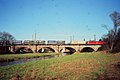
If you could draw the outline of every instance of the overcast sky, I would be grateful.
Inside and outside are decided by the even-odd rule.
[[[87,40],[93,39],[93,38],[95,34],[98,41],[101,37],[103,35],[107,33],[107,30],[101,26],[105,24],[107,25],[111,28],[113,28],[113,24],[111,19],[110,19],[109,15],[114,11],[120,12],[120,0],[0,0],[0,32],[1,32],[5,31],[10,33],[18,40],[23,40],[32,39],[32,35],[34,35],[36,31],[37,39],[44,40],[63,40],[70,41],[70,40],[74,35],[74,40],[83,40],[84,38]]]

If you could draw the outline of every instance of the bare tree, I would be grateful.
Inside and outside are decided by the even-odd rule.
[[[120,28],[119,28],[116,36],[114,49],[115,52],[120,52]]]
[[[110,49],[110,51],[113,51],[115,44],[117,34],[118,30],[118,26],[120,26],[120,13],[119,13],[115,11],[115,13],[114,11],[111,15],[110,13],[110,16],[113,22],[114,26],[113,32],[112,35],[113,35],[111,44]]]
[[[102,27],[104,27],[108,30],[108,34],[103,36],[102,40],[103,38],[103,42],[104,40],[106,42],[107,48],[108,49],[112,52],[115,48],[116,47],[118,42],[117,38],[118,30],[118,26],[120,26],[120,13],[119,13],[115,11],[115,13],[114,11],[111,15],[110,13],[110,18],[112,19],[114,26],[114,28],[110,30],[108,29],[106,25],[104,26]]]
[[[8,40],[11,41],[16,39],[13,37],[14,36],[7,32],[0,32],[0,40]]]
[[[0,41],[2,41],[2,44],[6,42],[7,41],[9,43],[15,40],[14,36],[7,32],[0,32]]]
[[[109,34],[107,34],[102,37],[102,41],[105,41],[106,43],[106,45],[104,46],[107,50],[112,51],[111,48],[112,46],[113,48],[113,44],[114,32],[113,30],[109,30],[108,33]]]
[[[0,53],[4,54],[5,53],[11,53],[9,48],[11,44],[15,39],[13,36],[14,35],[9,34],[11,33],[5,32],[0,32]]]
[[[120,13],[119,13],[115,11],[115,13],[114,11],[111,15],[110,13],[110,16],[113,22],[114,26],[114,35],[116,36],[118,30],[118,26],[120,26]]]

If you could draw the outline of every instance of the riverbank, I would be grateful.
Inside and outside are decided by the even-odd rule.
[[[57,57],[58,53],[27,53],[25,54],[0,54],[0,62],[4,62],[15,61],[20,59],[24,59],[37,58],[47,56],[51,56],[56,55]]]
[[[0,79],[3,80],[9,80],[9,79],[13,80],[17,79],[22,80],[97,80],[99,76],[105,73],[106,73],[106,68],[110,65],[114,66],[115,65],[120,62],[120,55],[109,54],[95,53],[82,53],[80,54],[75,54],[67,56],[63,56],[55,58],[47,59],[43,60],[39,60],[31,62],[29,62],[22,64],[10,66],[2,67],[0,67]],[[112,74],[116,74],[115,72]]]

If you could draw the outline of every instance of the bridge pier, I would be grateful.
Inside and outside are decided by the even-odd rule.
[[[11,46],[10,47],[10,51],[14,53],[15,53],[15,45]]]

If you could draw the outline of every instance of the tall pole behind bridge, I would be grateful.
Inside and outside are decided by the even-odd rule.
[[[96,35],[94,33],[94,41],[96,41]]]
[[[34,39],[35,45],[35,52],[37,52],[37,48],[36,39],[36,31],[35,34],[35,41]]]
[[[36,31],[35,33],[35,39],[34,40],[36,45]]]
[[[32,41],[34,41],[34,35],[32,33]]]

